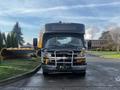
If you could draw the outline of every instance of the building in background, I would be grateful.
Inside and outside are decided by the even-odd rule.
[[[108,44],[106,43],[109,41],[105,40],[86,40],[86,47],[88,50],[97,49],[107,49],[108,48]]]

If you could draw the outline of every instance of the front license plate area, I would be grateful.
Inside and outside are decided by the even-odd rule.
[[[63,65],[59,65],[58,67],[57,65],[57,70],[61,70],[59,71],[63,70],[61,71],[66,70],[70,70],[71,68],[71,66]]]

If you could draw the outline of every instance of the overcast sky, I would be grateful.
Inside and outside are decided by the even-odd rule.
[[[32,42],[32,38],[34,37],[38,37],[40,30],[42,30],[44,24],[47,23],[62,21],[65,22],[71,22],[84,23],[86,26],[86,38],[88,39],[92,38],[97,39],[100,35],[102,31],[104,31],[106,26],[112,23],[116,23],[119,24],[120,20],[120,1],[118,0],[0,0],[0,31],[7,33],[12,30],[12,29],[14,25],[17,21],[19,22],[21,27],[22,27],[22,31],[26,42]]]

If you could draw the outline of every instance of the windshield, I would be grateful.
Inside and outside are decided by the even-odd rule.
[[[83,44],[80,38],[74,37],[69,37],[65,36],[67,37],[55,37],[48,39],[46,43],[45,48],[56,48],[54,47],[59,48],[79,48],[83,47]]]

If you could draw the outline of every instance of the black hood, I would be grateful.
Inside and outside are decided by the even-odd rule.
[[[62,49],[50,48],[46,48],[42,50],[44,51],[48,51],[46,52],[55,51],[81,51],[83,49],[81,48],[77,48],[69,49],[71,48]]]

